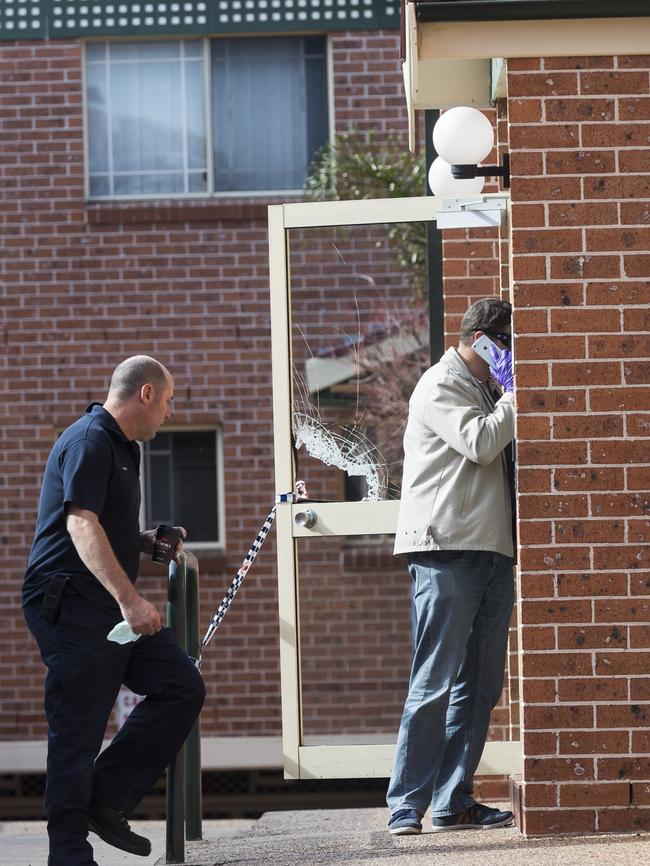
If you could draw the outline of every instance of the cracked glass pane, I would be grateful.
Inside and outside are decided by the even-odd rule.
[[[421,287],[422,259],[409,263],[406,251],[414,246],[410,238],[424,236],[424,225],[416,224],[361,226],[293,230],[290,234],[291,296],[294,406],[293,430],[298,462],[298,477],[305,479],[309,498],[341,500],[345,498],[392,499],[399,497],[403,436],[410,392],[428,364],[428,314]]]
[[[421,260],[410,266],[404,257],[405,239],[425,234],[422,223],[291,230],[290,257],[294,411],[293,428],[298,478],[304,479],[309,499],[315,502],[395,499],[399,497],[403,438],[410,392],[428,363],[428,315],[421,289]],[[411,660],[411,583],[403,559],[393,557],[393,535],[375,535],[369,523],[368,534],[297,539],[302,715],[304,743],[391,743],[396,737]]]

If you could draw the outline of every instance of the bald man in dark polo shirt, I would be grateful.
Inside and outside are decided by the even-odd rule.
[[[91,403],[85,414],[62,433],[50,453],[44,473],[34,539],[23,586],[23,605],[26,622],[37,642],[46,668],[45,707],[49,727],[45,806],[50,844],[48,866],[97,866],[87,837],[89,828],[111,845],[147,857],[152,849],[149,840],[132,832],[126,819],[162,773],[184,741],[200,711],[205,695],[202,678],[169,629],[161,627],[159,611],[136,591],[140,552],[151,555],[155,534],[139,530],[140,494],[138,441],[150,441],[170,414],[174,380],[164,366],[154,359],[144,355],[128,358],[115,369],[105,404]],[[122,683],[147,698],[135,708],[110,745],[99,755],[110,713]],[[108,633],[123,619],[140,638],[123,645],[107,640]]]

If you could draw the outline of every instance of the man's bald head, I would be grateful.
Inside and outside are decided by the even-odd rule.
[[[115,400],[121,402],[125,401],[139,393],[144,385],[151,385],[156,393],[160,393],[165,387],[169,380],[169,374],[165,367],[154,358],[144,355],[137,355],[126,359],[117,366],[112,375],[109,392],[109,396]]]

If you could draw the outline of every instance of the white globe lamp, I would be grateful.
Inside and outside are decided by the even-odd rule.
[[[436,151],[447,163],[455,165],[475,165],[486,158],[494,146],[494,135],[492,125],[485,115],[475,108],[460,106],[445,111],[436,122],[433,131],[433,143]]]
[[[438,156],[431,164],[428,174],[428,182],[432,193],[437,196],[452,195],[456,196],[473,195],[481,192],[485,181],[485,177],[477,177],[466,179],[457,179],[453,177],[450,163]]]

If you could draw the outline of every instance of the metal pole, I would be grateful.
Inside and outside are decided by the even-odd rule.
[[[202,803],[200,718],[197,719],[187,739],[185,747],[186,755],[186,839],[191,840],[202,840]],[[186,568],[186,649],[190,657],[198,658],[200,650],[199,623],[199,575],[197,558],[191,552],[185,552]]]
[[[166,798],[166,864],[183,863],[185,859],[184,840],[185,794],[185,754],[186,748],[184,744],[168,768],[167,773]],[[181,646],[186,646],[187,639],[186,618],[186,553],[179,556],[180,562],[170,562],[168,585],[168,624],[175,632]]]

